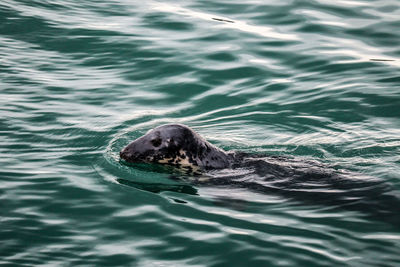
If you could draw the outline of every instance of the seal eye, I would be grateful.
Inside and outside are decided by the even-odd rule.
[[[154,138],[156,139],[152,139],[151,142],[154,147],[157,147],[161,145],[162,141],[160,138]]]

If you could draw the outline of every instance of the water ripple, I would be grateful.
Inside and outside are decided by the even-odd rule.
[[[2,244],[0,265],[77,265],[224,266],[269,265],[358,266],[399,265],[399,227],[388,222],[389,213],[378,217],[368,216],[348,206],[308,201],[320,193],[361,206],[376,205],[376,212],[383,212],[388,203],[368,202],[369,198],[381,200],[398,199],[400,163],[399,74],[400,59],[398,22],[400,7],[397,1],[327,1],[263,1],[247,0],[237,4],[230,1],[191,1],[179,3],[166,0],[137,3],[130,1],[69,1],[5,0],[0,3],[0,173],[1,222],[0,239]],[[248,170],[226,170],[210,174],[223,179],[236,175],[241,182],[255,181],[271,188],[284,184],[281,195],[257,193],[247,188],[234,188],[227,186],[197,186],[190,183],[179,183],[155,167],[133,168],[120,163],[118,154],[121,148],[150,129],[163,123],[183,123],[191,126],[208,140],[224,149],[292,156],[300,160],[319,160],[337,169],[343,169],[379,180],[379,186],[356,186],[347,190],[311,180],[302,184],[287,179],[263,181]],[[288,197],[295,192],[304,198]]]

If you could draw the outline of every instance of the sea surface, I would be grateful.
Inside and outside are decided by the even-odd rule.
[[[396,0],[270,0],[145,1],[1,0],[0,9],[0,265],[5,266],[400,266],[400,225],[392,222],[400,220],[400,2]],[[212,143],[223,149],[292,157],[300,161],[315,161],[340,171],[348,171],[363,179],[377,179],[385,189],[363,191],[355,202],[375,197],[384,201],[389,210],[381,211],[379,202],[371,206],[380,216],[315,200],[311,191],[307,200],[295,196],[255,192],[251,189],[214,185],[203,186],[174,180],[165,172],[121,164],[118,152],[131,141],[157,126],[166,123],[187,124]],[[335,189],[324,188],[327,198]]]

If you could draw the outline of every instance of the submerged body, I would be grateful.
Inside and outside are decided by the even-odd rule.
[[[211,144],[189,127],[181,124],[167,124],[155,128],[149,131],[143,136],[135,140],[125,147],[120,153],[120,158],[129,163],[154,163],[170,165],[182,170],[191,172],[195,171],[199,172],[220,169],[236,169],[244,167],[253,167],[255,173],[259,174],[267,178],[271,176],[277,178],[282,177],[287,178],[301,175],[314,176],[332,175],[332,169],[315,162],[294,160],[288,157],[278,156],[249,154],[244,152],[227,152]]]
[[[252,154],[241,152],[226,152],[211,144],[187,126],[179,124],[170,124],[156,127],[143,136],[135,140],[124,148],[120,153],[120,158],[129,163],[153,163],[164,164],[178,168],[188,174],[196,174],[207,173],[207,178],[196,176],[190,181],[194,184],[214,187],[220,185],[236,188],[241,188],[265,194],[272,194],[282,196],[286,199],[300,200],[304,203],[324,205],[328,205],[334,208],[339,207],[360,212],[372,218],[389,222],[393,225],[400,225],[400,197],[388,194],[393,191],[390,185],[381,181],[368,176],[344,171],[340,171],[319,162],[292,157]],[[154,192],[169,190],[193,194],[197,190],[188,190],[188,186],[180,186],[145,189]],[[130,184],[137,187],[132,181],[122,179],[124,184]]]
[[[267,179],[271,177],[276,179],[301,176],[313,177],[330,176],[334,175],[333,169],[314,161],[298,160],[289,157],[268,155],[252,154],[241,152],[227,152],[211,144],[189,127],[181,124],[167,124],[155,128],[149,131],[143,136],[135,140],[126,146],[120,153],[120,158],[129,163],[153,163],[169,165],[191,173],[195,170],[198,174],[204,171],[223,169],[235,169],[252,167],[255,173]]]

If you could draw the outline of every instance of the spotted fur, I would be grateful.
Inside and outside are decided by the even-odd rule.
[[[198,173],[206,169],[228,168],[231,164],[231,156],[227,153],[208,142],[190,128],[184,125],[178,124],[169,124],[157,127],[151,130],[141,137],[135,140],[124,148],[120,153],[120,157],[127,162],[133,163],[138,162],[157,163],[170,165],[183,170],[188,173]]]

